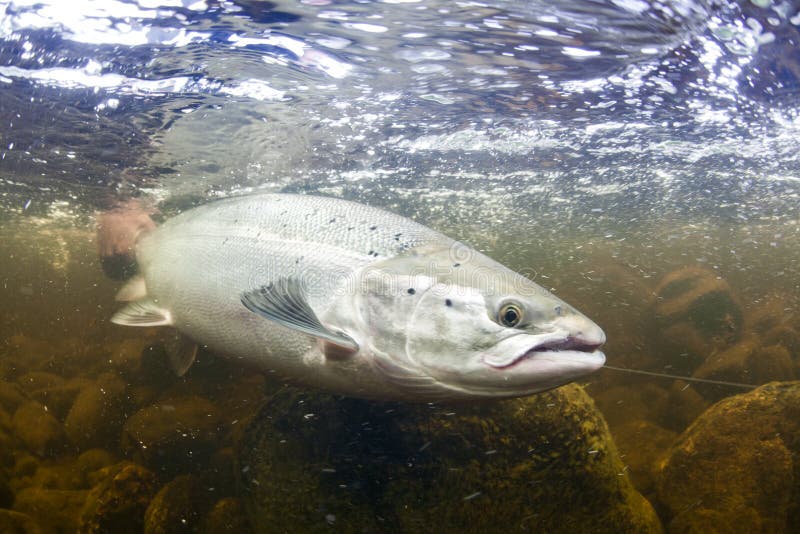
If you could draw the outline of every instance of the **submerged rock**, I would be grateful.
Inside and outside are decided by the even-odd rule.
[[[125,382],[115,374],[105,373],[95,381],[88,384],[78,394],[67,415],[64,424],[66,435],[72,443],[82,450],[98,447],[108,446],[117,440],[124,421]]]
[[[57,353],[53,345],[41,339],[30,337],[20,334],[9,336],[5,344],[10,356],[6,360],[10,365],[5,370],[5,379],[14,374],[21,374],[28,370],[38,369],[44,367],[47,363],[52,361]]]
[[[123,428],[121,445],[125,452],[141,463],[172,473],[195,469],[205,464],[218,444],[217,440],[220,417],[217,409],[212,403],[202,397],[189,396],[164,400],[137,412],[127,420]]]
[[[87,485],[91,487],[95,486],[102,478],[104,473],[101,470],[115,463],[115,457],[109,452],[102,449],[89,449],[78,456],[75,464],[75,468]]]
[[[7,477],[4,472],[0,469],[0,508],[10,508],[13,503],[14,499],[14,495],[9,484],[9,481]],[[0,532],[2,532],[1,528]]]
[[[47,406],[49,411],[60,420],[64,420],[68,413],[75,399],[83,388],[92,383],[90,380],[78,377],[52,386],[39,389],[30,392],[30,396],[44,405]]]
[[[660,421],[664,427],[677,432],[682,432],[701,414],[710,406],[712,402],[704,397],[701,393],[697,391],[697,384],[679,380],[676,380],[671,386],[668,400],[662,413]],[[727,392],[731,393],[729,387]]]
[[[40,371],[33,371],[24,374],[17,378],[17,383],[27,391],[33,391],[62,386],[66,380],[60,376],[50,372]]]
[[[0,380],[0,407],[12,413],[27,399],[21,387],[11,382]]]
[[[750,384],[759,384],[769,381],[783,381],[795,379],[794,364],[787,349],[779,345],[764,346],[762,339],[758,335],[751,333],[744,337],[740,342],[725,350],[709,356],[704,364],[697,368],[693,375],[698,378],[718,380]],[[729,388],[725,387],[704,385],[697,385],[696,388],[708,398],[718,399],[729,394]]]
[[[628,469],[629,474],[637,489],[645,495],[649,496],[653,493],[658,471],[658,464],[664,453],[675,441],[677,434],[647,420],[638,420],[632,419],[614,428],[614,437],[622,454],[622,459]]]
[[[707,410],[683,433],[662,464],[658,485],[658,499],[671,520],[668,530],[674,532],[793,532],[800,523],[800,479],[796,476],[800,454],[800,382],[769,383],[751,392],[724,399]]]
[[[656,287],[653,311],[656,317],[660,336],[671,356],[669,363],[677,373],[690,373],[712,352],[723,349],[737,342],[742,334],[744,317],[740,302],[726,281],[719,277],[717,273],[701,267],[683,267],[666,275]]]
[[[145,511],[158,488],[157,479],[152,472],[131,462],[123,462],[102,469],[102,480],[89,492],[80,515],[79,528],[82,533],[100,533],[111,532],[122,534],[128,533],[137,534],[142,531]]]
[[[14,452],[15,446],[15,440],[10,436],[10,432],[0,429],[0,468],[9,468],[13,466],[15,461],[15,456]],[[9,427],[10,427],[11,418],[6,414],[0,410],[0,421],[8,416]]]
[[[11,534],[48,534],[56,530],[44,527],[39,524],[29,515],[11,510],[4,509],[0,509],[0,532]]]
[[[203,488],[198,479],[190,475],[182,475],[177,477],[163,487],[151,501],[145,513],[144,534],[165,534],[197,532],[203,511],[207,509],[211,503],[208,491]]]
[[[548,532],[605,531],[661,532],[661,526],[649,503],[631,486],[605,423],[589,397],[575,384],[528,398],[474,405],[439,406],[378,403],[285,389],[272,396],[247,428],[239,444],[237,468],[252,524],[267,531],[307,531],[332,526],[337,529],[363,531],[392,529],[414,531],[437,525],[441,530],[496,531],[521,529]]]
[[[33,401],[29,401],[21,405],[14,414],[12,423],[14,433],[26,446],[32,452],[41,456],[54,454],[62,450],[66,443],[63,426],[55,417],[46,410],[45,406]]]
[[[14,504],[14,510],[21,512],[37,519],[42,525],[59,532],[76,532],[78,516],[87,496],[87,492],[78,490],[66,490],[46,489],[33,487],[23,489],[17,493]]]
[[[229,497],[217,501],[205,517],[201,526],[200,532],[204,534],[216,534],[220,533],[243,534],[248,534],[252,531],[246,516],[244,507],[240,499]]]

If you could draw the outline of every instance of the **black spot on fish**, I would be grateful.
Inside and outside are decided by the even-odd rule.
[[[556,306],[554,309],[555,312],[557,316],[562,316],[563,314],[563,310],[561,306]]]
[[[377,226],[372,226],[371,225],[370,230],[376,230],[377,228]]]
[[[408,294],[410,295],[414,295],[416,292],[414,288],[409,288],[407,291]]]
[[[329,223],[334,223],[336,220],[335,216],[334,218],[330,219]]]
[[[347,230],[350,231],[354,229],[354,227],[350,226],[352,227],[348,227]]]
[[[447,307],[452,307],[452,300],[448,298],[448,299],[445,300],[445,303]]]
[[[369,256],[373,255],[374,251],[372,250],[371,249],[368,253],[368,255],[371,255]]]
[[[454,263],[453,266],[455,268],[459,267],[461,264],[457,262],[458,263]]]

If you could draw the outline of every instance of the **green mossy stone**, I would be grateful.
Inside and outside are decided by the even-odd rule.
[[[62,386],[65,382],[64,378],[54,373],[43,371],[31,371],[17,378],[17,382],[25,391],[33,391]]]
[[[15,442],[9,431],[0,430],[0,468],[4,468],[8,469],[12,468],[15,462]],[[0,410],[0,420],[6,415]],[[10,427],[11,418],[8,417]]]
[[[99,482],[98,477],[102,477],[101,470],[113,464],[117,461],[114,455],[110,452],[103,449],[96,448],[87,450],[79,455],[75,463],[75,469],[85,481],[85,483],[92,487]]]
[[[120,431],[124,422],[124,413],[126,386],[124,381],[116,375],[106,372],[95,381],[85,385],[75,399],[64,421],[65,432],[70,442],[82,451],[97,447],[105,447],[113,445],[119,439]]]
[[[0,532],[7,534],[49,534],[56,531],[51,528],[47,528],[41,525],[28,515],[11,510],[4,509],[0,509]]]
[[[14,506],[14,510],[28,515],[35,518],[45,527],[60,532],[76,532],[79,514],[87,496],[88,491],[48,489],[32,487],[20,490],[16,495]]]
[[[121,442],[123,451],[138,462],[167,473],[175,474],[185,471],[197,470],[199,466],[204,466],[218,445],[218,436],[220,428],[220,415],[216,406],[204,398],[195,396],[186,396],[163,400],[155,404],[138,411],[127,420],[123,428]]]
[[[800,382],[769,383],[752,391],[724,399],[707,410],[681,435],[662,464],[657,486],[658,499],[672,532],[795,532],[800,522],[800,479],[797,459],[800,454]]]
[[[0,471],[0,508],[9,508],[12,506],[14,499],[14,494],[10,486],[8,478],[6,474],[2,471]],[[2,532],[1,528],[0,532]]]
[[[145,514],[144,534],[174,534],[196,532],[204,511],[211,505],[211,499],[208,493],[196,477],[189,475],[182,475],[175,478],[163,487],[159,491],[149,504]]]
[[[12,424],[14,435],[25,444],[28,450],[40,456],[54,455],[64,450],[66,439],[62,424],[39,403],[32,401],[28,401],[20,406],[16,411],[12,420]]]
[[[101,481],[89,492],[80,515],[79,532],[86,533],[101,533],[112,532],[116,534],[138,534],[142,532],[144,521],[144,513],[158,489],[158,483],[155,475],[146,468],[130,462],[121,462],[101,470]]]
[[[572,385],[524,399],[450,406],[377,403],[285,389],[271,397],[246,430],[238,446],[237,470],[251,522],[257,531],[316,531],[330,526],[343,531],[498,531],[523,529],[550,532],[661,532],[661,526],[651,506],[631,485],[602,416],[582,388]]]
[[[67,415],[76,398],[84,387],[92,383],[92,381],[81,377],[65,381],[57,385],[35,390],[30,392],[30,397],[35,400],[48,407],[48,409],[54,416],[63,421]]]
[[[212,508],[204,518],[200,531],[203,534],[217,534],[221,533],[240,534],[250,534],[252,530],[248,521],[243,504],[239,499],[231,497],[227,497],[216,502]]]
[[[9,356],[6,360],[9,364],[4,370],[4,378],[8,379],[12,376],[23,374],[28,371],[38,369],[46,366],[48,362],[52,362],[57,352],[53,345],[40,339],[30,337],[20,334],[16,334],[7,339],[5,345],[8,351]]]
[[[676,374],[690,374],[705,361],[709,354],[723,350],[739,341],[744,331],[744,312],[739,299],[725,280],[721,279],[716,272],[702,267],[688,266],[670,272],[662,279],[654,290],[651,310],[656,328],[654,334],[660,341],[663,363],[668,363]]]
[[[12,413],[27,399],[24,392],[20,386],[14,383],[0,380],[0,407]]]

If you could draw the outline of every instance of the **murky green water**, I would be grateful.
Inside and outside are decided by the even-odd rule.
[[[53,3],[5,2],[0,27],[0,532],[262,532],[301,531],[792,532],[800,522],[798,473],[800,348],[800,261],[797,50],[799,14],[789,3],[602,3],[296,2],[86,2],[72,9]],[[368,402],[291,388],[267,372],[204,350],[186,376],[176,377],[167,366],[164,329],[127,329],[110,323],[120,282],[107,278],[98,259],[97,215],[132,197],[153,208],[157,222],[216,198],[259,191],[299,192],[339,197],[389,209],[462,240],[556,293],[604,328],[607,365],[731,384],[702,383],[602,369],[575,384],[524,399],[447,405]]]

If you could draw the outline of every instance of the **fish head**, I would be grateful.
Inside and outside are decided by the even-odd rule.
[[[571,306],[532,281],[471,249],[454,260],[452,250],[419,251],[413,257],[396,257],[369,271],[359,307],[361,317],[380,368],[395,381],[412,389],[441,390],[442,397],[457,398],[522,396],[554,388],[584,376],[602,367],[606,358],[599,349],[606,340],[601,328]]]

